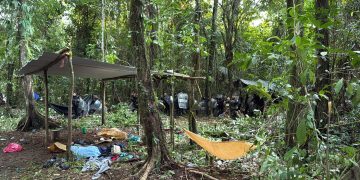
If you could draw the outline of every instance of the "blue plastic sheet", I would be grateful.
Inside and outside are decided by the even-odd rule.
[[[101,154],[98,147],[94,146],[71,146],[70,150],[71,150],[74,155],[79,159],[82,158],[97,157],[101,155]]]

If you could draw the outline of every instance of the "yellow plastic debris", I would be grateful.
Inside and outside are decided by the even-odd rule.
[[[233,141],[219,142],[211,141],[198,135],[194,133],[184,129],[187,136],[212,155],[220,159],[225,160],[233,160],[246,155],[249,151],[255,149],[256,147],[251,143],[244,141]]]
[[[123,140],[127,139],[127,133],[119,130],[120,129],[114,128],[104,128],[96,134],[99,136],[101,136],[107,138],[113,138],[119,140]]]
[[[51,152],[59,152],[66,151],[66,145],[63,144],[58,142],[55,142],[55,143],[48,147],[48,150]]]

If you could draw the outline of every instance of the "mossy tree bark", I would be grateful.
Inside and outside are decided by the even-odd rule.
[[[138,97],[140,121],[144,131],[146,139],[145,140],[147,147],[147,152],[148,156],[143,166],[136,175],[140,179],[146,179],[153,168],[157,165],[174,164],[170,157],[166,146],[165,137],[162,130],[162,123],[158,111],[157,112],[155,101],[150,72],[150,63],[146,56],[146,50],[144,36],[144,20],[142,16],[143,10],[143,0],[131,0],[130,9],[130,16],[129,23],[131,34],[132,44],[134,51],[134,55],[137,68]]]
[[[31,76],[27,75],[22,78],[22,84],[24,91],[24,96],[26,107],[26,113],[25,117],[22,118],[18,124],[17,129],[22,131],[29,130],[35,128],[40,128],[44,127],[45,123],[45,119],[43,115],[42,115],[36,110],[34,98],[33,97],[32,80]],[[26,62],[27,55],[26,54],[26,48],[25,28],[27,28],[22,23],[18,23],[18,27],[19,49],[19,58],[20,66],[23,66]],[[19,0],[18,17],[19,22],[21,22],[24,18],[23,6],[26,2],[26,0]],[[56,125],[52,123],[48,125],[52,127]]]
[[[210,114],[209,100],[210,100],[212,89],[209,87],[210,83],[210,77],[214,77],[213,70],[213,64],[215,63],[216,51],[216,36],[217,26],[216,21],[218,5],[218,0],[214,0],[213,5],[212,23],[211,28],[211,32],[209,50],[209,54],[207,68],[207,72],[205,85],[205,89],[206,111],[206,115],[209,116]]]
[[[297,102],[296,98],[294,99],[289,99],[286,122],[285,141],[288,147],[292,148],[295,144],[295,135],[297,127],[299,123],[300,113],[303,108],[302,102]],[[301,63],[301,59],[299,55],[299,48],[294,44],[290,46],[291,52],[292,63],[290,73],[289,83],[294,91],[296,97],[304,93],[303,88],[299,79],[301,71],[299,64]],[[301,37],[303,34],[303,28],[294,28],[298,22],[296,16],[292,17],[291,18],[290,11],[294,10],[295,14],[299,14],[302,12],[303,0],[287,0],[287,13],[288,39],[292,39],[297,36]]]
[[[320,98],[317,103],[315,110],[315,118],[317,122],[317,127],[320,128],[324,127],[327,121],[328,117],[327,110],[328,112],[328,101],[331,100],[331,81],[330,66],[330,62],[328,54],[329,54],[327,49],[329,46],[329,30],[326,28],[318,28],[317,33],[317,39],[320,48],[318,48],[316,53],[318,61],[316,71],[316,78],[315,89],[318,94],[324,91],[324,95],[327,96],[327,100],[323,97],[319,96]],[[329,4],[328,0],[315,0],[315,9],[316,7],[315,13],[316,19],[320,21],[322,25],[328,22],[329,8]]]

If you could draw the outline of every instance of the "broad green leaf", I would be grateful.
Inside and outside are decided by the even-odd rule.
[[[285,153],[284,158],[285,161],[290,161],[292,158],[294,153],[297,149],[296,146],[294,147]]]
[[[305,120],[301,120],[301,121],[297,128],[296,133],[296,140],[299,145],[303,145],[306,142],[307,138],[307,128]]]
[[[343,78],[341,79],[336,83],[335,88],[335,93],[338,94],[339,94],[339,93],[343,86],[344,81]]]
[[[349,99],[354,93],[354,88],[353,83],[352,83],[348,85],[346,89],[346,95]]]

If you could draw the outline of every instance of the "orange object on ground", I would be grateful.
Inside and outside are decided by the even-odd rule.
[[[100,129],[102,130],[96,134],[99,136],[101,136],[107,138],[113,138],[119,140],[123,140],[127,139],[127,133],[119,130],[120,129],[114,128],[102,128],[104,129]]]
[[[208,152],[214,156],[215,156],[220,159],[225,160],[233,160],[246,155],[249,151],[256,148],[253,144],[245,141],[233,141],[219,142],[211,141],[196,134],[190,131],[184,129],[185,132],[187,136]]]
[[[66,151],[66,145],[63,144],[58,142],[55,142],[55,143],[48,147],[48,150],[51,152],[61,152]]]

